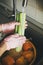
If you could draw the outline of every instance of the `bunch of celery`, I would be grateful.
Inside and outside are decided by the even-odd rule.
[[[22,12],[18,14],[17,12],[16,17],[16,21],[19,21],[20,22],[20,26],[16,26],[15,32],[16,31],[19,35],[24,35],[25,29],[25,25],[26,13],[24,12],[25,10],[26,5],[27,7],[28,0],[23,0],[23,5],[22,3],[23,9],[22,7]],[[17,50],[15,51],[20,51],[21,49],[21,47],[19,47],[15,49]]]
[[[15,31],[20,35],[24,35],[25,29],[25,24],[26,14],[23,12],[20,13],[16,15],[16,21],[19,21],[20,23],[20,25],[18,27],[17,25]]]
[[[26,14],[23,12],[18,14],[17,12],[16,17],[16,21],[20,22],[20,25],[18,26],[16,26],[15,31],[17,33],[20,35],[24,35],[25,29],[25,24]],[[19,52],[21,51],[22,47],[20,46],[16,48],[16,51]]]

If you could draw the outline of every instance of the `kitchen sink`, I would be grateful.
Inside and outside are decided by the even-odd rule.
[[[36,61],[35,61],[34,65],[36,64],[37,65],[38,62],[43,58],[43,30],[36,26],[35,27],[33,27],[34,26],[34,24],[32,24],[32,23],[30,24],[30,22],[28,22],[28,28],[25,30],[25,35],[27,38],[30,39],[33,43],[35,45],[37,52],[37,57],[36,57]],[[37,28],[38,28],[38,31]],[[36,29],[35,28],[36,27]],[[40,31],[39,30],[40,29]],[[41,33],[40,32],[41,31]],[[31,25],[32,24],[32,25]],[[32,27],[33,27],[33,28]]]
[[[36,60],[35,61],[33,65],[37,64],[36,65],[37,65],[38,62],[43,58],[43,30],[29,21],[28,22],[28,26],[26,30],[25,31],[25,35],[27,38],[28,39],[35,45],[37,52]],[[12,21],[14,20],[11,18],[9,18],[5,17],[1,12],[0,15],[0,24],[3,23],[7,23],[5,22],[9,21],[7,22]],[[5,34],[1,33],[3,34],[0,33],[2,36],[1,38],[0,36],[0,41],[4,39],[3,38],[7,35]]]

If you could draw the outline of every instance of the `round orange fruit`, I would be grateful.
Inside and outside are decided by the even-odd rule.
[[[19,57],[16,61],[16,65],[26,65],[26,61],[22,55],[21,57]]]
[[[23,50],[26,51],[27,51],[27,50],[32,48],[32,45],[30,41],[26,41],[23,45]]]
[[[22,55],[24,56],[25,60],[26,58],[30,63],[33,58],[33,52],[31,51],[25,51],[25,53],[24,51]]]

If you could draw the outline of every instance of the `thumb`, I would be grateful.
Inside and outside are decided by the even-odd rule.
[[[18,22],[13,23],[16,25],[20,25],[20,23]]]

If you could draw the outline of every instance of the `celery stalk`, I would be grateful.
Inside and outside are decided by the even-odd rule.
[[[25,29],[25,23],[26,15],[23,11],[23,13],[19,13],[21,14],[17,17],[21,19],[19,19],[20,24],[18,28],[18,26],[16,27],[18,35],[19,34],[20,35],[24,35]],[[22,47],[20,46],[16,48],[16,51],[19,52],[22,50]]]
[[[20,35],[24,35],[25,28],[25,24],[26,14],[24,13],[20,13],[20,25],[18,31],[19,36]]]
[[[23,11],[23,13],[18,14],[16,20],[17,22],[19,19],[20,25],[18,26],[16,26],[16,32],[20,35],[24,35],[25,29],[25,23],[26,15]],[[22,50],[22,47],[20,46],[16,48],[16,51],[19,52]]]
[[[17,14],[16,17],[16,21],[19,21],[20,23],[20,25],[18,26],[16,26],[15,31],[17,33],[20,35],[24,35],[25,27],[25,23],[26,15],[23,11],[23,13]]]
[[[19,13],[17,13],[16,16],[16,22],[19,22]],[[18,27],[20,26],[16,26],[15,29],[15,33],[18,33]]]

